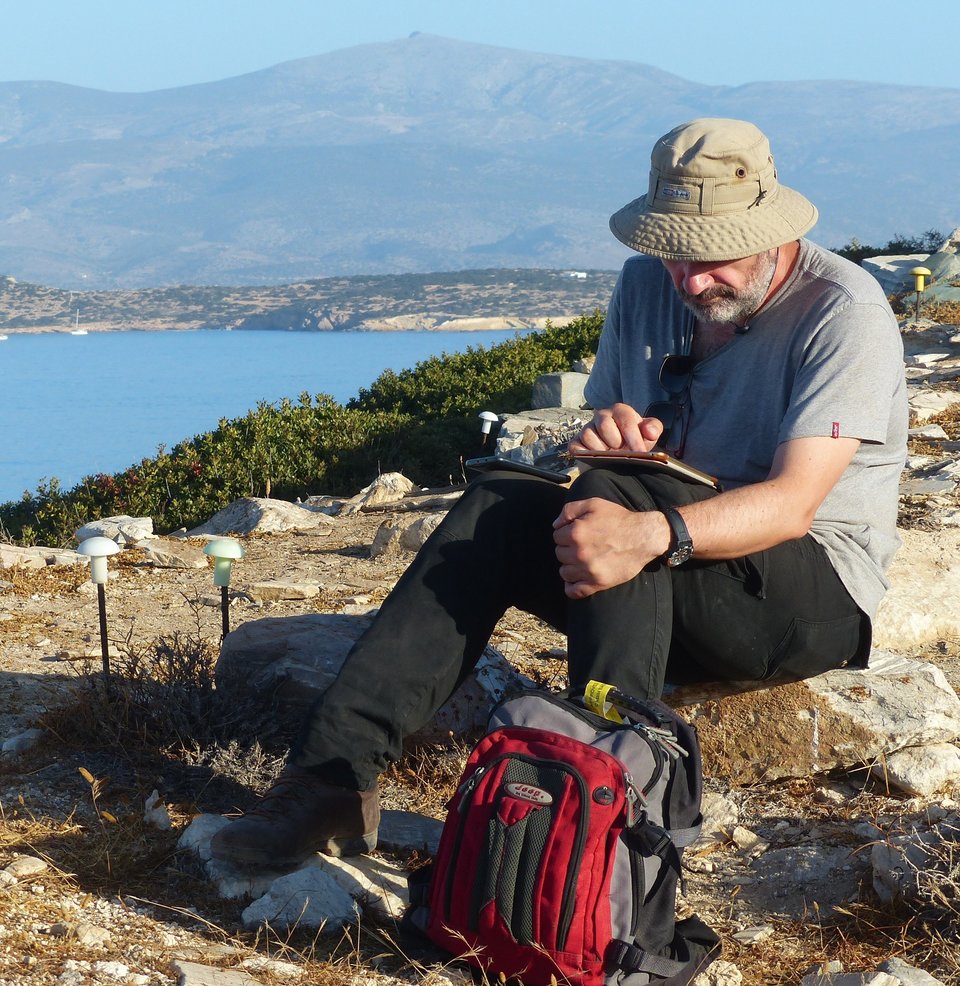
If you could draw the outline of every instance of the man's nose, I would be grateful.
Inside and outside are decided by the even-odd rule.
[[[699,295],[714,285],[714,280],[711,274],[705,270],[690,267],[682,272],[681,287],[688,295],[695,296]]]

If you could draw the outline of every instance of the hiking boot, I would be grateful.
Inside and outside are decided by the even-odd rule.
[[[361,854],[376,848],[380,814],[377,788],[367,791],[357,791],[328,784],[312,772],[292,765],[286,767],[264,797],[244,815],[220,829],[212,838],[211,849],[214,858],[247,868],[283,869],[295,866],[315,852],[336,856]]]

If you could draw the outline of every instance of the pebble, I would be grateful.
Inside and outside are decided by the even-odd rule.
[[[36,857],[26,856],[21,856],[13,861],[5,867],[5,872],[19,880],[45,872],[49,869],[49,864],[45,861]]]
[[[254,973],[266,973],[280,979],[289,980],[302,978],[305,971],[302,966],[296,964],[262,956],[257,956],[241,961],[241,968]]]
[[[733,831],[732,835],[732,839],[735,845],[742,851],[750,855],[758,855],[763,852],[769,847],[769,843],[762,839],[757,834],[742,826],[736,826]]]
[[[774,933],[774,928],[769,925],[764,925],[747,928],[734,933],[731,937],[740,943],[746,945],[753,945],[763,941],[771,937]]]
[[[712,963],[706,970],[698,975],[692,982],[692,986],[741,986],[743,979],[742,973],[735,964],[719,959]]]

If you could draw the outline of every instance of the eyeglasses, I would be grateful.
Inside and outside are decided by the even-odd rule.
[[[660,385],[672,399],[665,401],[656,401],[651,403],[646,410],[644,416],[657,418],[664,424],[664,430],[657,444],[666,451],[678,456],[682,456],[685,443],[688,414],[684,414],[684,410],[688,403],[690,383],[696,360],[690,355],[667,354],[661,364],[658,377]]]

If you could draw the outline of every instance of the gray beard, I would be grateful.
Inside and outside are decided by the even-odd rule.
[[[680,291],[681,300],[697,319],[704,322],[745,324],[763,302],[771,284],[777,261],[776,250],[759,255],[757,266],[739,292],[725,285],[717,285],[696,297]]]

